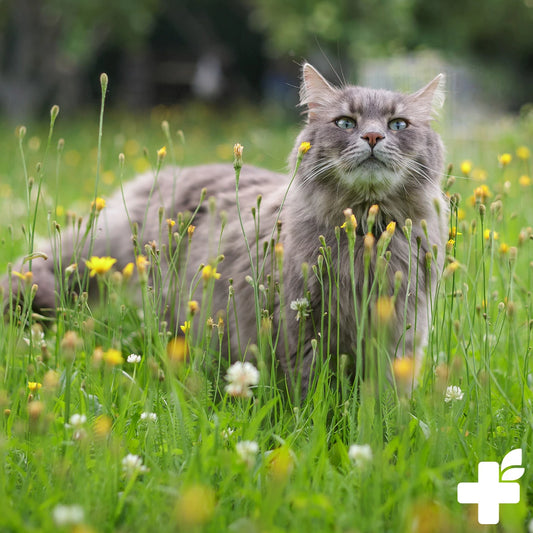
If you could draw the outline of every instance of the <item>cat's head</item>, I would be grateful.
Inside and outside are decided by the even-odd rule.
[[[393,196],[396,191],[408,191],[438,185],[443,164],[443,149],[439,136],[431,129],[430,122],[444,102],[444,75],[440,74],[427,85],[415,93],[406,94],[347,85],[342,87],[334,87],[311,65],[305,64],[300,92],[301,102],[307,112],[307,122],[297,141],[311,142],[311,150],[306,154],[302,163],[300,174],[302,184],[320,183],[324,185],[331,183],[337,191],[342,190],[351,196],[353,202],[380,202]]]

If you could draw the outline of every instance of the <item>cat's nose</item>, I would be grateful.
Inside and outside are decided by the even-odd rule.
[[[379,134],[381,133],[373,132],[368,132],[363,135],[360,137],[364,140],[369,144],[371,148],[374,148],[380,140],[384,139],[384,135]]]

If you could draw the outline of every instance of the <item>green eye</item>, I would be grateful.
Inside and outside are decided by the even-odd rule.
[[[342,117],[336,120],[335,119],[335,123],[339,128],[344,129],[352,129],[356,127],[356,121],[348,117]]]
[[[388,125],[391,130],[395,130],[396,131],[405,129],[409,126],[406,120],[397,118],[399,119],[394,119],[390,121]]]

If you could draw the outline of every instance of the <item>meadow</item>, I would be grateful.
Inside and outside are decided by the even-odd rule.
[[[100,290],[97,302],[59,296],[61,310],[54,321],[34,315],[26,302],[0,322],[0,462],[1,532],[257,531],[414,532],[526,531],[533,516],[533,471],[528,468],[533,448],[533,371],[530,367],[533,275],[532,166],[533,112],[472,127],[464,138],[454,135],[453,127],[441,126],[450,165],[442,182],[452,204],[445,266],[439,277],[429,342],[420,380],[409,394],[413,366],[407,357],[391,363],[376,345],[376,357],[383,363],[375,379],[353,385],[343,373],[342,356],[334,379],[328,364],[322,364],[306,397],[301,399],[275,371],[271,351],[276,335],[262,309],[261,279],[253,279],[257,300],[251,304],[263,333],[251,351],[257,356],[253,366],[232,367],[221,347],[226,332],[223,317],[211,316],[210,299],[217,271],[199,265],[197,283],[202,285],[202,301],[190,301],[182,311],[177,335],[161,317],[161,303],[149,286],[164,282],[158,275],[158,255],[140,245],[137,264],[118,272],[109,264],[91,264]],[[201,106],[154,109],[150,115],[135,117],[114,111],[74,118],[52,112],[52,123],[0,128],[0,206],[5,220],[0,232],[0,264],[3,273],[18,256],[38,252],[39,239],[52,238],[83,215],[97,216],[111,192],[140,171],[158,172],[165,163],[189,164],[234,160],[234,143],[241,142],[247,162],[282,171],[298,127],[298,118],[289,126],[284,115],[247,108],[216,113]],[[520,504],[501,505],[499,526],[479,526],[476,506],[457,503],[457,483],[477,480],[478,461],[501,461],[508,452],[519,447],[523,451]],[[161,221],[163,237],[190,244],[195,235],[186,217]],[[315,347],[318,360],[328,361],[327,338],[317,336]],[[28,272],[18,272],[29,300],[35,290]],[[142,309],[130,302],[131,291],[143,293]],[[327,249],[322,249],[320,262],[329,267]],[[384,322],[388,313],[386,304],[378,309]],[[336,283],[333,269],[325,283]],[[77,275],[75,266],[63,276]],[[275,260],[284,261],[280,248]]]

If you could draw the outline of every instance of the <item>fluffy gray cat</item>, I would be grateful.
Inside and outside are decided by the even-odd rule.
[[[381,298],[388,298],[396,291],[392,312],[385,308],[388,338],[385,350],[389,360],[406,355],[418,361],[427,338],[430,315],[428,300],[434,290],[445,253],[447,205],[440,188],[443,164],[443,145],[429,124],[443,101],[443,75],[412,95],[352,86],[333,87],[309,63],[304,65],[300,95],[308,117],[290,157],[290,169],[296,168],[301,142],[311,143],[289,188],[289,176],[245,165],[240,175],[239,194],[243,227],[255,258],[256,226],[251,211],[261,194],[259,213],[259,264],[268,245],[268,253],[273,254],[272,236],[283,245],[283,273],[268,270],[259,282],[279,283],[269,309],[261,291],[250,284],[250,263],[236,206],[235,173],[232,165],[218,164],[179,169],[168,167],[161,170],[154,188],[154,174],[141,175],[126,185],[124,192],[128,218],[121,193],[114,196],[100,214],[92,255],[116,257],[118,269],[134,260],[131,221],[139,225],[140,245],[161,239],[161,219],[196,210],[203,187],[216,199],[216,213],[203,204],[191,222],[195,227],[187,268],[187,287],[201,264],[208,264],[221,254],[225,255],[217,270],[222,275],[215,283],[211,316],[228,308],[228,280],[232,280],[235,308],[226,318],[233,358],[250,356],[249,344],[258,342],[261,321],[256,317],[254,295],[261,297],[260,312],[271,321],[271,331],[279,332],[276,354],[283,371],[307,389],[317,354],[317,342],[323,342],[328,332],[320,330],[328,322],[331,331],[322,357],[346,355],[360,366],[369,362],[369,328],[377,323],[371,316],[380,314],[375,291],[368,305],[360,303],[377,275],[376,244],[366,235],[371,227],[375,240],[392,237],[388,246],[391,255],[382,259]],[[62,257],[58,258],[48,249],[49,260],[33,260],[33,280],[38,286],[33,309],[55,309],[58,285],[53,275],[60,260],[64,268],[73,262],[73,236],[66,231],[62,238]],[[316,261],[323,243],[330,249],[333,284],[318,282],[327,269],[326,260]],[[352,230],[352,212],[357,222],[352,263],[346,232]],[[364,282],[365,241],[369,261],[367,289]],[[88,254],[87,246],[76,259],[81,269]],[[169,272],[168,262],[161,262],[163,280]],[[385,228],[392,221],[398,226],[394,234]],[[219,241],[222,212],[227,220]],[[301,272],[303,263],[310,265],[306,279]],[[361,327],[361,310],[367,318]],[[192,295],[180,295],[185,303]],[[238,334],[233,315],[238,319]],[[350,274],[353,263],[354,284]],[[166,297],[164,284],[160,289]]]

